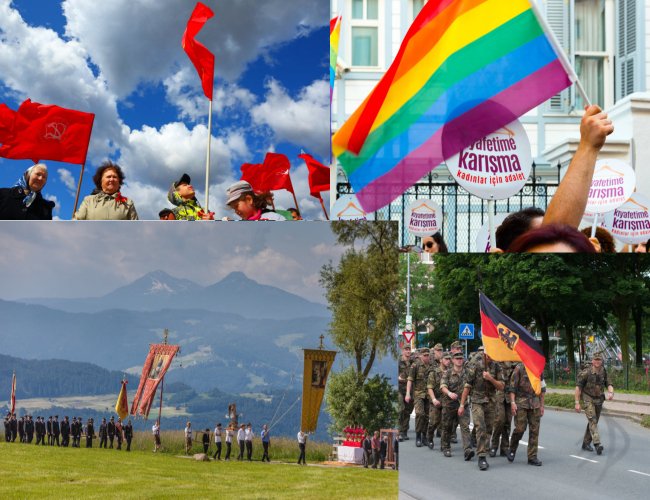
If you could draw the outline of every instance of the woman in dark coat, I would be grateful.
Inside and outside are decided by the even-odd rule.
[[[41,192],[47,181],[48,173],[46,164],[38,163],[27,169],[13,188],[0,188],[0,219],[5,220],[52,220],[52,213],[55,203],[51,201],[44,199]]]

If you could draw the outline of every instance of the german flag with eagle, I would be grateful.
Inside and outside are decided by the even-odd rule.
[[[490,299],[479,291],[482,340],[486,354],[495,361],[519,361],[523,363],[533,388],[538,396],[541,392],[541,379],[545,364],[545,358],[539,342],[521,325],[501,312]]]

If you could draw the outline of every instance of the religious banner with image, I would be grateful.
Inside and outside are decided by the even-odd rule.
[[[134,416],[143,416],[147,418],[158,386],[162,380],[179,348],[179,345],[159,344],[151,344],[149,352],[144,364],[140,381],[135,395],[133,400],[130,414]]]
[[[304,349],[303,395],[302,400],[301,429],[306,433],[315,431],[317,427],[318,418],[325,390],[326,383],[337,352],[320,349]]]

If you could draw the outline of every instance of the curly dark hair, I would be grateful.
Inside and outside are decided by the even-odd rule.
[[[595,237],[600,244],[601,248],[601,253],[616,253],[616,247],[613,236],[606,230],[601,227],[596,227]],[[592,229],[591,227],[586,227],[580,231],[588,238],[590,238]]]
[[[105,171],[110,169],[114,170],[117,174],[120,181],[120,186],[122,186],[125,180],[125,176],[120,166],[113,162],[109,160],[102,163],[98,168],[95,173],[93,177],[93,181],[97,189],[101,191],[101,182],[103,175]]]

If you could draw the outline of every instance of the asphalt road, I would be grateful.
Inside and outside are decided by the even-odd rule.
[[[541,422],[538,457],[544,464],[539,468],[527,464],[526,446],[528,430],[520,443],[515,460],[512,464],[504,457],[487,458],[490,468],[486,471],[479,471],[476,456],[469,462],[464,462],[459,429],[458,444],[452,444],[452,458],[445,458],[440,451],[440,439],[436,438],[433,452],[427,447],[415,448],[414,418],[411,419],[409,435],[411,440],[400,443],[400,471],[399,480],[400,500],[421,499],[440,499],[523,498],[527,500],[588,498],[593,499],[650,499],[650,430],[626,419],[601,415],[599,429],[604,450],[602,456],[580,449],[587,421],[583,413],[566,412],[547,409]]]

